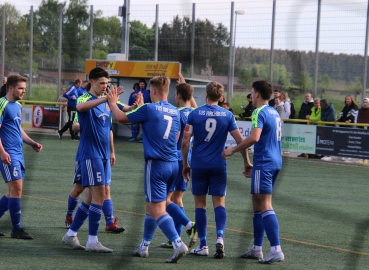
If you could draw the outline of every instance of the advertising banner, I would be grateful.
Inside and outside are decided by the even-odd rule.
[[[60,112],[59,107],[33,106],[33,118],[32,127],[37,128],[53,129],[58,130],[59,128],[59,122]]]
[[[155,76],[166,76],[172,79],[178,78],[178,74],[180,71],[180,62],[154,62],[126,61],[97,60],[86,60],[86,66],[85,71],[87,75],[94,68],[99,67],[104,69],[113,77],[128,77],[147,78],[151,78]]]
[[[369,159],[369,130],[354,128],[328,127],[321,126],[317,126],[316,143],[316,154],[326,155],[331,156],[337,156],[357,158],[364,159]]]
[[[309,154],[315,154],[316,138],[316,132],[317,126],[313,125],[309,125],[293,124],[284,123],[282,126],[282,151],[287,152],[297,152]]]
[[[32,127],[32,120],[33,106],[31,105],[22,105],[22,127]]]
[[[242,135],[243,139],[247,138],[250,135],[251,131],[251,121],[236,121],[238,127]],[[230,133],[228,133],[226,143],[226,147],[230,146],[233,147],[237,145]],[[251,147],[252,149],[254,148],[252,147]]]

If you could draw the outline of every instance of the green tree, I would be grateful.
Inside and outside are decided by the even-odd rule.
[[[357,96],[361,94],[362,90],[362,86],[361,79],[359,76],[355,76],[354,79],[354,83],[347,87],[347,90],[351,91],[351,93],[352,91],[355,97],[355,100],[357,100]]]
[[[119,19],[113,16],[104,18],[105,17],[100,17],[99,18],[100,14],[95,14],[95,18],[93,23],[93,27],[94,31],[93,36],[94,43],[93,44],[93,57],[98,56],[98,58],[106,58],[108,53],[114,53],[121,52],[121,36],[122,28],[121,23]]]
[[[243,86],[246,87],[250,86],[252,83],[253,79],[252,75],[252,71],[250,69],[246,69],[246,68],[242,70],[240,76],[238,78],[238,83]]]
[[[155,27],[149,28],[144,24],[139,21],[135,20],[130,23],[130,36],[129,40],[130,46],[130,55],[129,60],[154,60],[154,53],[155,31]]]
[[[306,90],[311,90],[313,86],[313,81],[311,77],[306,71],[302,71],[299,78],[297,79],[296,83],[301,89],[304,93]]]

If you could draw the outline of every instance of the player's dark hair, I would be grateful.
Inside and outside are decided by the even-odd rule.
[[[135,90],[139,88],[139,83],[134,83],[133,88],[133,90]]]
[[[7,88],[8,90],[10,85],[11,86],[15,88],[19,82],[27,82],[27,78],[24,77],[19,75],[12,75],[7,78]]]
[[[143,82],[145,85],[145,90],[147,88],[147,84],[146,80],[142,78],[142,79],[139,80],[139,83]]]
[[[167,93],[169,92],[170,79],[168,77],[164,76],[154,76],[150,81],[150,86],[157,89],[158,90],[160,94]]]
[[[252,88],[253,88],[255,92],[258,92],[263,100],[269,100],[272,94],[273,90],[272,85],[266,81],[264,80],[259,80],[261,81],[256,81],[252,84]]]
[[[93,69],[92,69],[89,74],[89,79],[98,80],[100,78],[105,77],[105,78],[109,79],[109,74],[106,72],[107,71],[101,68],[97,67]]]
[[[214,81],[207,84],[206,88],[207,98],[211,101],[216,102],[223,96],[224,90],[224,86],[218,82]]]
[[[89,92],[91,88],[91,83],[88,83],[86,86],[86,91]]]
[[[192,86],[189,84],[185,83],[182,83],[177,85],[176,86],[177,95],[178,93],[181,97],[184,102],[191,100],[194,90]]]

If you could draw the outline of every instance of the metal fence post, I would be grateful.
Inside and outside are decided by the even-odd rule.
[[[90,29],[89,46],[89,59],[92,59],[93,58],[92,54],[93,56],[93,24],[94,18],[93,9],[93,5],[91,5],[90,8]]]
[[[227,97],[228,101],[230,101],[230,96],[232,95],[233,87],[233,81],[234,79],[232,75],[232,69],[234,64],[233,53],[233,31],[234,11],[234,2],[231,2],[231,9],[230,28],[230,32],[229,55],[229,61],[228,78]]]
[[[6,22],[5,18],[6,12],[6,8],[4,4],[2,7],[2,61],[1,59],[2,67],[2,78],[4,77],[5,71],[5,26]]]
[[[368,0],[367,15],[367,20],[365,38],[365,43],[364,60],[364,72],[363,77],[362,94],[362,101],[365,97],[365,95],[367,80],[367,70],[368,46],[368,40],[369,22],[369,0]]]
[[[274,61],[274,40],[275,26],[275,22],[276,4],[276,0],[273,0],[273,4],[272,19],[272,25],[271,42],[270,60],[270,63],[269,78],[271,84],[273,81],[273,75],[274,69],[273,71]]]
[[[191,40],[190,65],[190,77],[193,78],[194,74],[194,64],[195,46],[195,40],[196,22],[195,13],[196,9],[196,5],[197,4],[193,3],[192,8],[192,27],[191,36]]]
[[[33,31],[33,6],[31,6],[30,11],[30,33],[29,52],[29,73],[28,90],[29,88],[27,95],[28,99],[30,99],[32,93],[32,89],[33,71]]]
[[[59,18],[58,37],[58,86],[56,99],[60,95],[61,87],[61,65],[62,58],[61,60],[62,50],[62,19],[63,5],[59,5]]]
[[[155,42],[154,57],[154,61],[158,61],[158,47],[159,31],[159,25],[158,27],[159,21],[158,22],[159,12],[159,6],[160,5],[156,4],[156,8],[155,23]]]
[[[321,0],[318,0],[318,8],[317,19],[316,38],[315,59],[314,79],[314,97],[318,96],[317,95],[317,91],[318,85],[317,86],[318,77],[319,59],[319,50],[320,32],[320,26],[321,8]]]

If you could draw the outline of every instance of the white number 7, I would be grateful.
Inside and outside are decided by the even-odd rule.
[[[172,124],[173,119],[172,118],[171,116],[165,115],[164,114],[164,119],[168,121],[167,127],[164,134],[163,139],[168,139]]]

